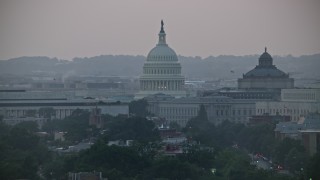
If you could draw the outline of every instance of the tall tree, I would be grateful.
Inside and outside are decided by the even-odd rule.
[[[148,102],[144,99],[139,99],[141,100],[131,101],[129,104],[129,113],[140,117],[145,117],[149,115],[150,115],[150,114],[147,109],[148,105]]]

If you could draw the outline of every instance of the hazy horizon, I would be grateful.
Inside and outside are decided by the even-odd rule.
[[[46,56],[70,60],[76,57],[90,57],[102,55],[140,55],[145,56],[156,45],[161,19],[164,20],[168,43],[179,55],[188,56],[198,56],[205,58],[209,56],[230,55],[240,56],[247,55],[261,55],[266,45],[271,55],[285,56],[290,55],[294,56],[309,55],[320,53],[320,25],[319,21],[320,15],[320,1],[315,0],[303,1],[298,0],[268,1],[244,0],[240,2],[229,0],[225,1],[221,0],[214,1],[210,0],[192,1],[186,3],[182,0],[169,1],[169,0],[158,1],[138,0],[134,1],[96,0],[92,1],[76,0],[64,1],[60,0],[54,1],[46,1],[36,0],[22,1],[13,0],[0,2],[0,59],[2,60],[24,56]]]

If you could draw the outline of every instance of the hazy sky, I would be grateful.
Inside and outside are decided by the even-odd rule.
[[[261,54],[266,46],[272,55],[286,55],[290,54],[297,56],[304,54],[311,54],[320,53],[320,0],[0,0],[0,59],[5,59],[22,56],[45,56],[69,59],[76,57],[89,57],[104,54],[146,55],[157,43],[157,35],[160,29],[160,20],[164,20],[168,43],[178,54],[186,56],[195,56],[208,57],[206,56]]]

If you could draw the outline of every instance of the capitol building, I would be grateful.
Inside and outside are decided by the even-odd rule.
[[[158,43],[149,53],[143,67],[143,75],[140,76],[140,91],[136,94],[135,99],[140,99],[151,95],[160,93],[173,96],[174,98],[186,97],[186,92],[184,88],[184,84],[185,78],[181,74],[181,65],[178,60],[178,58],[174,50],[170,48],[166,42],[166,34],[164,30],[164,24],[161,20],[161,29],[158,35],[159,37]]]

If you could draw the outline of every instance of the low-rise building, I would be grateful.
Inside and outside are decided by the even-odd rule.
[[[320,129],[310,129],[306,130],[302,130],[300,131],[302,138],[302,142],[308,154],[311,156],[318,152],[320,152]]]
[[[238,100],[223,96],[192,97],[176,99],[167,95],[159,94],[155,94],[157,95],[147,97],[146,99],[149,105],[148,110],[152,113],[159,117],[165,118],[169,122],[175,122],[184,127],[190,119],[196,117],[200,108],[200,105],[204,105],[206,109],[209,121],[215,124],[219,124],[227,120],[232,122],[243,123],[247,123],[250,116],[255,115],[255,102],[248,100]]]
[[[300,122],[281,122],[276,125],[275,132],[275,137],[278,139],[283,139],[287,137],[289,138],[296,139],[301,139],[305,147],[308,151],[310,154],[314,153],[316,148],[315,147],[319,148],[320,120],[320,114],[318,113],[311,113],[307,115],[305,119]]]
[[[320,112],[320,89],[281,89],[281,99],[277,101],[260,101],[256,103],[256,115],[262,115],[267,113],[271,115],[276,115],[291,116],[292,121],[297,122],[305,118],[307,114],[316,112]]]

